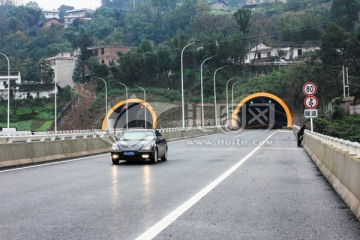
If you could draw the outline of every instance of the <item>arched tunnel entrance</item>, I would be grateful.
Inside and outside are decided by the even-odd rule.
[[[113,130],[119,128],[156,128],[157,123],[157,119],[156,114],[154,110],[151,105],[144,101],[140,99],[129,99],[120,102],[113,107],[107,114],[107,115],[103,121],[102,128],[104,130]]]
[[[236,107],[233,114],[232,119],[232,126],[239,128],[274,129],[280,129],[284,127],[292,127],[292,117],[289,109],[287,105],[278,97],[270,93],[260,92],[251,95],[243,99]]]

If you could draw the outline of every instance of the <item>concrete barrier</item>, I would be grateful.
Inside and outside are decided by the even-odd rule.
[[[177,131],[163,132],[161,133],[167,141],[172,141],[179,140],[183,139],[196,137],[203,136],[207,135],[214,134],[221,132],[221,129],[217,128],[207,128],[205,129],[193,129],[189,130]]]
[[[321,141],[314,135],[307,131],[304,133],[303,146],[304,148],[322,173],[347,205],[360,221],[360,160],[354,155],[352,155],[348,152],[343,151]],[[297,131],[295,127],[293,132]]]
[[[84,156],[100,153],[109,152],[111,145],[111,140],[99,138],[93,138],[89,139],[77,139],[40,142],[0,144],[0,168],[16,166],[21,165],[38,163],[51,161],[55,161]]]
[[[0,144],[0,168],[11,167],[15,166],[53,161],[58,161],[76,157],[80,157],[85,156],[109,152],[115,139],[110,136],[101,138],[92,138],[70,139],[49,141],[27,142],[6,143]],[[220,129],[216,128],[196,129],[191,129],[175,131],[162,132],[163,137],[169,141],[171,141],[213,134],[220,132]]]

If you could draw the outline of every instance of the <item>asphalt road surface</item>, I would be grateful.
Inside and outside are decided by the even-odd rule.
[[[241,239],[324,239],[328,240],[349,239],[353,240],[360,239],[360,223],[326,181],[304,150],[296,146],[296,140],[292,131],[280,130],[263,131],[253,130],[227,133],[169,143],[169,161],[150,164],[141,162],[112,165],[109,153],[101,155],[42,165],[0,171],[0,239],[139,239]]]

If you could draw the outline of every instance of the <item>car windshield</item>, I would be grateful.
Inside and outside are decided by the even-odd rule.
[[[130,132],[125,132],[121,137],[121,139],[125,141],[134,140],[152,140],[154,139],[154,135],[153,132],[149,131],[132,131]]]

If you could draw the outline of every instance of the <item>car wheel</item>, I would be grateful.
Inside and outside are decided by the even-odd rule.
[[[164,156],[160,159],[163,161],[167,161],[168,157],[168,148],[166,148],[164,154]]]
[[[153,154],[153,158],[151,159],[151,163],[156,163],[158,159],[158,152],[156,148],[155,147]]]
[[[112,161],[114,165],[118,165],[119,164],[119,160],[115,160],[113,159]]]

